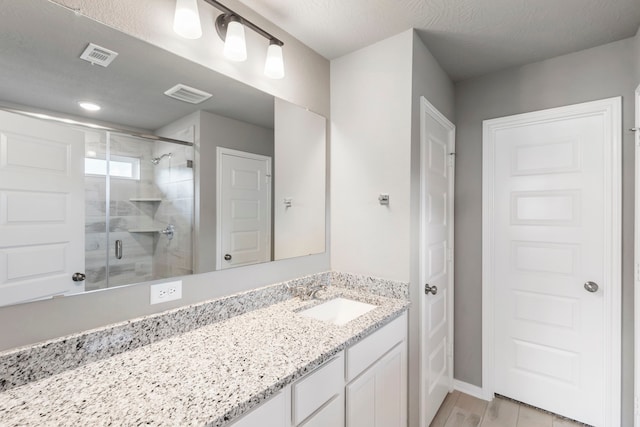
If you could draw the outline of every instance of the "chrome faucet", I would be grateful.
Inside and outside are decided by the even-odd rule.
[[[316,284],[312,285],[299,285],[292,287],[288,286],[294,297],[298,297],[302,300],[316,299],[320,298],[318,294],[322,291],[327,289],[327,285],[323,284]]]

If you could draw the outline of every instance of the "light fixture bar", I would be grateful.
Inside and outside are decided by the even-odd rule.
[[[253,23],[219,2],[215,0],[203,0],[207,3],[225,13],[237,17],[240,22],[245,26],[251,29],[267,39],[271,42],[280,46],[284,46],[284,43],[260,27]]]

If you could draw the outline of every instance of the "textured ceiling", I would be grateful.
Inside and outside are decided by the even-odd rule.
[[[240,0],[245,4],[276,24],[328,59],[333,59],[411,28],[416,28],[427,46],[454,81],[465,79],[512,66],[520,65],[608,43],[633,36],[640,25],[640,0]]]

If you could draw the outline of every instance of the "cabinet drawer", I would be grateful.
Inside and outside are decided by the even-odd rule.
[[[288,425],[287,416],[287,401],[288,393],[282,391],[265,402],[232,424],[231,427],[285,427]]]
[[[333,400],[304,423],[300,427],[344,427],[344,400],[343,395],[338,395],[333,398]]]
[[[406,312],[399,317],[346,350],[346,366],[347,382],[351,381],[370,366],[398,343],[406,339],[407,329],[407,315]]]
[[[302,421],[335,396],[341,393],[344,385],[344,353],[340,352],[337,356],[295,384],[293,388],[294,425],[298,425]]]

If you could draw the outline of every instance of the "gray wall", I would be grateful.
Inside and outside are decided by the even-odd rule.
[[[632,132],[634,107],[633,94],[637,81],[633,77],[635,59],[632,54],[635,40],[631,38],[606,45],[460,82],[456,86],[457,146],[455,216],[456,229],[455,248],[455,378],[477,386],[482,385],[481,334],[481,302],[482,162],[482,120],[623,95],[623,292],[622,299],[623,355],[622,360],[623,394],[622,425],[632,425],[633,407],[633,291],[634,153]]]
[[[414,232],[420,228],[420,100],[422,95],[451,121],[455,123],[455,86],[414,30],[413,34],[412,68],[411,121],[411,158],[410,229],[414,231],[411,235],[410,248],[410,296],[412,307],[409,312],[409,366],[410,370],[409,381],[409,425],[416,427],[419,423],[419,392],[420,380],[417,374],[420,361],[419,356],[420,337],[419,332],[419,306],[424,296],[419,277],[419,232]]]
[[[640,84],[640,26],[635,37],[635,52],[634,50],[636,67],[635,73],[636,77],[636,81]]]
[[[407,282],[409,278],[410,262],[409,244],[410,240],[410,173],[412,49],[413,30],[408,30],[331,61],[331,196],[333,208],[331,212],[331,267],[335,270]],[[391,203],[385,207],[378,203],[379,193],[389,193]]]

